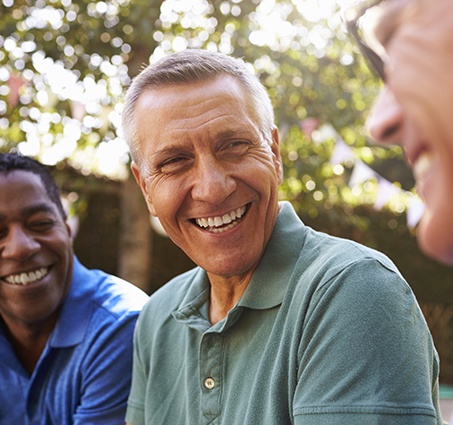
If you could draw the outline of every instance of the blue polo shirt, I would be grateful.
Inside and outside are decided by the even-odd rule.
[[[242,297],[226,318],[212,326],[208,320],[209,284],[206,273],[198,267],[174,279],[153,295],[140,315],[135,334],[133,378],[126,419],[131,425],[239,425],[388,425],[437,425],[442,423],[438,407],[438,359],[427,325],[411,290],[391,261],[382,254],[355,243],[314,231],[302,223],[289,203],[283,203],[266,250]]]
[[[127,282],[98,270],[88,270],[75,258],[72,283],[58,321],[31,377],[16,357],[1,325],[0,330],[0,424],[29,425],[109,425],[124,424],[125,407],[130,385],[132,354],[132,336],[138,314],[148,297],[144,292]]]

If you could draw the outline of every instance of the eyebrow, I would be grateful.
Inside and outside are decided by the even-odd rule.
[[[55,208],[51,205],[48,203],[43,202],[41,203],[37,203],[23,208],[20,212],[20,217],[22,218],[26,218],[38,213],[49,213],[53,215],[56,215]],[[4,214],[0,213],[0,221],[4,221],[6,220],[6,216]]]
[[[236,138],[257,136],[257,133],[242,129],[243,128],[238,127],[237,129],[230,129],[217,132],[214,134],[213,138],[217,140],[227,140]],[[181,152],[185,151],[185,146],[178,144],[174,146],[166,146],[160,150],[153,153],[151,156],[154,159],[159,159],[164,156],[181,153]]]

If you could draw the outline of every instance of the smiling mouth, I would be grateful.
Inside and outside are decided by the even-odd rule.
[[[238,225],[241,221],[247,211],[247,206],[243,206],[221,216],[210,217],[204,218],[198,218],[194,220],[195,224],[199,227],[212,233],[222,233]]]
[[[419,181],[423,179],[428,173],[429,171],[432,167],[433,160],[432,155],[426,152],[425,152],[418,156],[418,158],[414,162],[412,166],[413,173],[416,180]]]
[[[25,272],[18,274],[13,274],[2,277],[1,280],[2,280],[9,284],[16,285],[20,285],[25,286],[30,285],[44,278],[49,272],[50,268],[48,267],[43,267],[29,272]]]

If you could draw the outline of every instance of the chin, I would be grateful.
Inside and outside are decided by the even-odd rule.
[[[440,223],[430,223],[429,217],[423,217],[422,221],[419,226],[417,234],[417,238],[420,249],[428,256],[447,266],[453,265],[453,224],[450,224],[451,228],[442,229],[442,226],[439,226]]]

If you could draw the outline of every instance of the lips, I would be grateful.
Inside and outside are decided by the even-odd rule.
[[[208,230],[213,233],[221,233],[239,224],[241,218],[243,217],[247,209],[245,205],[221,216],[217,216],[202,218],[195,219],[195,223],[200,227],[204,229]]]
[[[16,285],[27,286],[39,281],[45,277],[48,273],[50,269],[49,267],[42,267],[32,271],[15,274],[11,274],[0,278],[5,282],[12,285]]]

